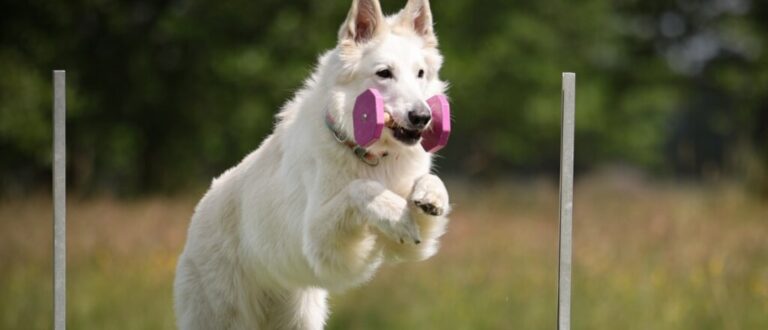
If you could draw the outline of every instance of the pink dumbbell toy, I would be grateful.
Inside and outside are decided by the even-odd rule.
[[[354,135],[356,143],[363,147],[368,147],[379,139],[385,125],[388,126],[394,125],[394,122],[389,114],[384,112],[384,104],[380,93],[375,89],[371,88],[366,90],[357,97],[353,111]],[[422,147],[428,152],[434,153],[444,147],[447,143],[451,131],[450,114],[450,106],[445,95],[439,94],[428,99],[427,103],[431,110],[432,116],[432,126],[422,133]]]

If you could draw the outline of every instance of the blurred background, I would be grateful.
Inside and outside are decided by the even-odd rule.
[[[437,171],[447,182],[455,211],[440,254],[426,262],[385,267],[369,284],[333,297],[329,329],[539,329],[555,327],[557,252],[557,183],[560,135],[560,76],[563,71],[577,72],[576,180],[573,323],[580,329],[768,329],[768,2],[753,0],[583,0],[579,1],[433,0],[432,9],[445,62],[441,76],[451,82],[454,133],[437,162]],[[47,329],[51,323],[51,69],[67,69],[68,86],[69,282],[69,326],[75,329],[173,329],[171,282],[192,209],[212,179],[256,148],[273,127],[276,112],[310,73],[320,52],[335,46],[337,31],[349,8],[351,0],[116,1],[112,0],[30,1],[0,0],[0,329]],[[385,13],[397,12],[406,0],[381,0]]]

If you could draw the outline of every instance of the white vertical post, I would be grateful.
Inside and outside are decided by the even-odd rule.
[[[66,75],[64,70],[53,70],[54,87],[53,98],[54,103],[53,126],[53,194],[54,203],[53,212],[54,228],[53,247],[54,307],[54,330],[65,330],[66,326],[66,125]]]
[[[561,124],[561,151],[559,205],[559,250],[558,295],[558,330],[570,330],[572,247],[572,221],[573,199],[573,173],[574,151],[575,111],[575,73],[562,73]]]

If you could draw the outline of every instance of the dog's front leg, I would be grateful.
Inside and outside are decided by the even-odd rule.
[[[439,245],[438,238],[444,234],[448,220],[446,216],[450,210],[449,198],[446,187],[438,176],[431,174],[426,174],[415,181],[408,200],[411,217],[419,227],[422,244],[415,246],[388,244],[388,260],[423,260],[433,255],[437,252]]]
[[[381,256],[376,247],[376,239],[370,230],[377,230],[385,235],[390,240],[399,242],[399,245],[417,245],[421,243],[420,231],[414,220],[406,199],[389,190],[380,183],[372,180],[355,180],[325,203],[310,207],[306,212],[303,251],[318,278],[331,284],[347,281],[365,280],[379,264]]]

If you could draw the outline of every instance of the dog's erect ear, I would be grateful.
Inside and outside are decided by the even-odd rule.
[[[379,0],[353,0],[352,5],[345,22],[342,25],[339,32],[339,41],[352,40],[356,43],[363,43],[373,38],[383,28],[384,19]]]
[[[401,15],[401,23],[412,29],[418,34],[428,40],[435,39],[433,28],[433,21],[430,7],[429,0],[409,0],[404,9]]]

